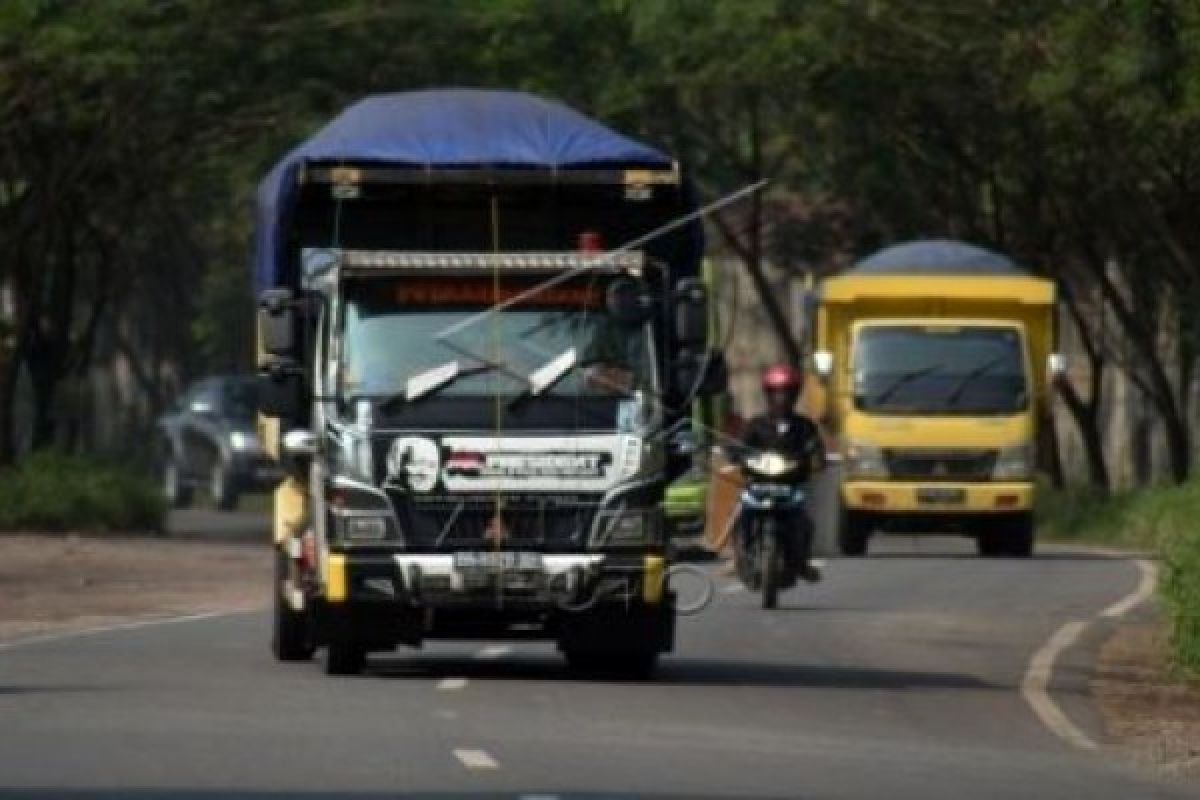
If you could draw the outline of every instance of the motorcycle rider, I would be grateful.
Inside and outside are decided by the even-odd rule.
[[[751,419],[745,427],[742,438],[743,448],[748,451],[773,451],[797,462],[798,466],[794,477],[797,483],[806,482],[813,472],[825,466],[825,450],[818,428],[808,417],[795,411],[803,380],[803,372],[787,364],[775,364],[766,368],[761,379],[766,401],[767,411]],[[785,533],[781,538],[785,557],[792,573],[809,582],[820,581],[820,572],[810,561],[814,526],[803,509],[794,512],[792,522],[784,527]]]

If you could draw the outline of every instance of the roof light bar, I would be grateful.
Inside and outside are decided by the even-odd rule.
[[[597,254],[568,251],[487,253],[345,250],[340,253],[341,265],[348,268],[394,270],[453,270],[468,271],[519,270],[560,271],[591,268],[601,271],[641,271],[646,261],[641,251],[625,251]]]

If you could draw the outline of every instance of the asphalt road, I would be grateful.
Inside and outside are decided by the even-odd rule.
[[[1195,796],[1136,775],[1108,752],[1079,752],[1048,733],[1023,701],[1018,688],[1032,653],[1066,620],[1089,617],[1133,588],[1139,575],[1133,563],[1063,553],[1026,562],[976,559],[958,542],[891,543],[886,557],[831,562],[821,586],[786,593],[781,611],[765,612],[721,577],[715,605],[682,622],[678,652],[665,659],[657,681],[641,683],[574,679],[548,644],[453,643],[373,658],[366,677],[326,678],[316,664],[280,665],[267,656],[267,615],[254,613],[119,630],[0,649],[0,798],[272,798],[284,796],[371,798],[445,797],[936,798],[1087,798],[1091,800]],[[1052,687],[1075,724],[1100,737],[1085,691],[1089,642],[1085,639],[1064,661]]]

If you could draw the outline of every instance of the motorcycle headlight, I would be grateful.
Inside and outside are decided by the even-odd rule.
[[[232,449],[239,451],[258,449],[259,445],[257,437],[252,433],[241,431],[234,431],[230,433],[229,439]]]
[[[843,470],[848,478],[858,478],[882,479],[887,477],[887,469],[882,448],[860,442],[848,442],[845,447],[843,455]]]
[[[993,480],[1029,480],[1032,476],[1034,465],[1034,451],[1031,444],[1022,444],[1014,446],[1003,448],[998,451],[992,474]]]

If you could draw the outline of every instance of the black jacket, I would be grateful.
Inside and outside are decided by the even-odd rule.
[[[777,421],[765,414],[757,416],[750,420],[744,431],[743,442],[745,449],[753,451],[774,451],[797,461],[799,465],[799,478],[806,479],[813,468],[824,464],[824,446],[817,427],[808,417],[792,412]]]

